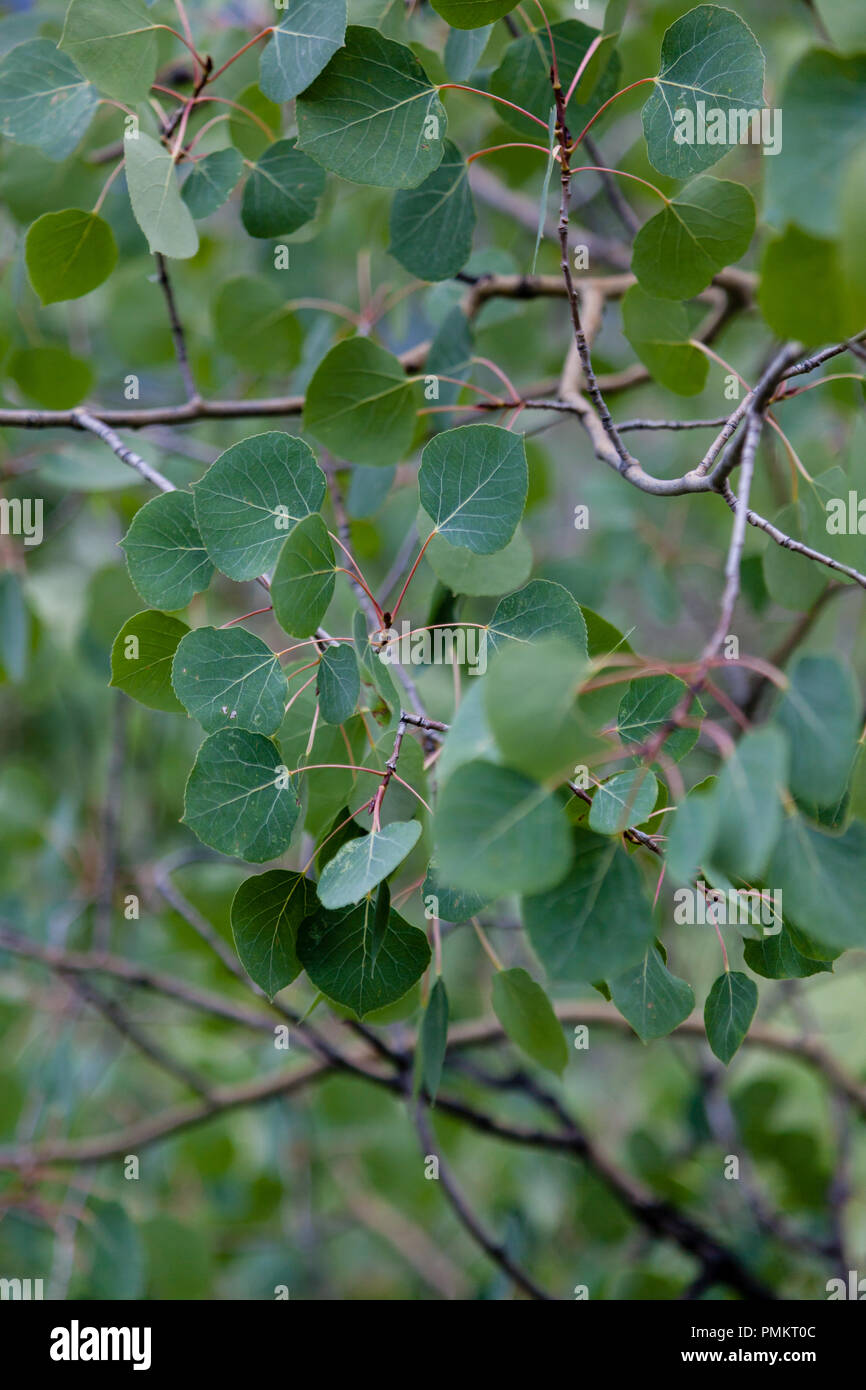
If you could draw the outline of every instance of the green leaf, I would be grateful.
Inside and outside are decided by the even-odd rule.
[[[860,330],[866,320],[866,286],[860,287],[846,281],[840,256],[840,248],[835,241],[819,239],[790,224],[782,235],[768,242],[763,254],[758,298],[761,310],[768,324],[777,334],[817,342],[851,335]]]
[[[523,436],[497,426],[475,425],[459,427],[436,435],[424,448],[419,475],[420,503],[437,530],[450,544],[467,548],[478,554],[489,554],[503,549],[511,539],[523,514],[528,488],[528,471]]]
[[[432,987],[419,1032],[418,1046],[420,1054],[419,1067],[420,1079],[431,1102],[435,1101],[438,1091],[447,1049],[447,1036],[449,1016],[449,1002],[444,981],[438,976]]]
[[[866,221],[866,143],[850,161],[842,193],[841,230],[839,249],[840,268],[847,284],[851,286],[857,298],[866,295],[866,246],[861,230]]]
[[[700,351],[689,343],[692,334],[688,312],[684,304],[649,296],[639,285],[635,285],[625,295],[622,306],[623,330],[630,344],[656,381],[683,396],[698,394],[705,387],[709,362]]]
[[[299,975],[302,967],[296,953],[296,938],[302,921],[316,908],[315,885],[298,872],[272,870],[248,878],[238,888],[231,905],[231,925],[235,947],[240,961],[249,976],[271,999]]]
[[[260,734],[230,727],[211,734],[200,747],[186,786],[183,820],[203,843],[224,854],[259,863],[274,859],[288,849],[299,813],[299,795],[296,780],[288,776],[280,751],[272,740]]]
[[[20,578],[12,569],[0,572],[0,680],[5,679],[19,684],[26,678],[31,645],[31,615],[23,594]]]
[[[493,29],[492,23],[473,30],[464,31],[454,28],[450,30],[446,41],[444,57],[445,66],[449,79],[455,82],[466,82],[475,70],[486,48]]]
[[[195,519],[193,498],[189,492],[178,489],[152,499],[140,508],[120,545],[124,549],[131,580],[144,600],[153,607],[170,611],[185,608],[194,595],[207,588],[213,574],[213,566],[204,547]]]
[[[862,872],[866,855],[866,825],[854,821],[843,835],[828,835],[795,815],[786,820],[765,876],[766,880],[783,893],[785,919],[817,942],[841,950],[866,947],[866,875]]]
[[[718,778],[710,777],[695,786],[676,810],[666,849],[666,863],[673,879],[685,883],[690,882],[709,853],[718,827],[719,807],[714,792]]]
[[[832,972],[832,964],[827,961],[811,959],[799,950],[788,930],[784,928],[777,934],[765,937],[760,940],[745,940],[744,945],[744,963],[756,974],[768,979],[802,979],[824,972]]]
[[[327,169],[352,182],[407,189],[421,183],[442,161],[447,118],[435,85],[430,82],[412,51],[369,28],[350,26],[346,32],[346,45],[335,54],[325,69],[298,99],[296,106],[300,147]]]
[[[609,985],[612,1001],[643,1042],[668,1035],[692,1012],[696,1000],[690,984],[670,973],[656,945],[651,945],[643,959],[630,969],[610,978]]]
[[[302,519],[294,529],[281,550],[271,584],[271,596],[275,617],[285,631],[298,638],[310,637],[315,633],[327,610],[334,592],[336,567],[333,549],[322,517],[316,513]]]
[[[848,0],[816,0],[816,6],[821,19],[835,46],[843,51],[866,51],[866,13],[860,7],[852,7]]]
[[[575,90],[573,99],[580,104],[586,104],[592,96],[595,105],[599,107],[604,98],[596,89],[600,76],[610,61],[610,55],[618,40],[627,15],[629,0],[608,0],[601,30],[602,40],[590,59]]]
[[[638,677],[630,683],[620,704],[617,716],[618,732],[624,743],[639,745],[648,743],[668,721],[687,690],[686,684],[675,676]],[[679,761],[692,749],[698,739],[698,730],[694,728],[677,728],[668,734],[662,746],[664,757]],[[705,712],[699,701],[695,700],[691,707],[691,716],[700,718]]]
[[[472,29],[481,27],[503,17],[516,7],[517,0],[432,0],[432,8],[445,19],[448,24],[457,29]]]
[[[587,651],[587,637],[586,624],[579,605],[563,586],[547,580],[534,580],[515,593],[509,595],[500,601],[488,626],[488,643],[494,653],[509,643],[530,643],[547,637],[563,637],[583,656]]]
[[[509,643],[495,658],[490,679],[484,682],[485,709],[490,726],[505,763],[539,780],[570,775],[576,761],[586,762],[595,750],[594,733],[584,726],[576,711],[577,690],[586,673],[586,661],[564,637],[546,638],[531,644]]]
[[[325,649],[320,659],[318,677],[319,704],[321,716],[326,722],[336,725],[344,723],[354,712],[360,693],[360,675],[354,649],[351,644],[343,642]]]
[[[521,107],[546,123],[554,102],[550,79],[551,59],[550,39],[542,25],[533,32],[521,36],[508,45],[500,63],[490,79],[490,91]],[[551,25],[551,30],[563,86],[568,85],[599,32],[575,18]],[[596,92],[589,90],[593,105],[585,105],[587,98],[574,94],[569,105],[569,125],[576,135],[603,102],[617,90],[621,65],[619,58],[608,50],[604,56],[604,71]],[[527,138],[537,141],[540,131],[537,125],[509,107],[498,105],[497,114],[504,121]]]
[[[238,150],[228,147],[208,154],[197,160],[189,176],[182,185],[181,196],[194,219],[201,219],[208,216],[224,204],[237,184],[243,172],[243,158]]]
[[[145,706],[162,711],[181,713],[183,708],[171,685],[171,666],[178,644],[190,630],[186,624],[167,614],[147,609],[129,618],[115,638],[111,654],[111,686],[119,688]]]
[[[14,48],[0,60],[0,134],[25,146],[37,147],[53,160],[62,161],[77,147],[88,128],[99,101],[98,94],[70,60],[49,39],[35,39]]]
[[[88,362],[72,355],[62,348],[50,346],[19,349],[6,362],[6,373],[19,387],[25,395],[45,408],[68,409],[80,403],[88,394],[93,383],[93,372]]]
[[[288,697],[286,678],[276,654],[260,638],[240,627],[222,628],[202,627],[188,634],[179,645],[173,666],[172,683],[176,694],[190,716],[199,721],[208,733],[229,727],[270,735],[276,732],[282,722]]]
[[[483,761],[473,761],[456,768],[439,795],[434,824],[437,861],[442,878],[457,889],[488,895],[491,899],[509,893],[537,892],[557,884],[567,871],[572,852],[567,822],[561,805],[550,793],[518,772]]]
[[[468,168],[461,153],[451,141],[445,141],[442,162],[417,188],[398,190],[391,207],[389,252],[411,273],[428,282],[451,278],[461,270],[471,253],[476,214],[468,178]]]
[[[493,982],[492,1002],[494,1011],[507,1035],[515,1045],[541,1066],[560,1076],[568,1063],[569,1055],[563,1029],[545,992],[524,969],[517,967],[496,972]]]
[[[284,295],[274,284],[260,277],[242,275],[230,279],[223,284],[214,306],[214,323],[219,344],[242,366],[259,372],[282,373],[292,370],[300,362],[303,335],[298,319],[286,306]]]
[[[270,101],[254,82],[244,89],[236,98],[237,105],[228,119],[230,139],[247,160],[256,161],[279,136],[282,122],[282,112],[280,106]]]
[[[125,174],[134,216],[147,239],[150,251],[174,258],[187,259],[195,255],[199,246],[198,234],[190,211],[180,194],[174,161],[169,151],[141,130],[124,138]]]
[[[354,839],[343,845],[323,869],[318,886],[318,898],[326,908],[334,909],[354,904],[390,875],[407,856],[421,836],[422,826],[418,820],[395,822],[360,839]]]
[[[261,89],[272,101],[280,103],[291,100],[304,91],[319,74],[344,42],[347,22],[347,0],[294,0],[290,13],[273,31],[260,59],[259,82]]]
[[[421,891],[421,895],[425,905],[425,910],[441,920],[455,923],[467,921],[480,912],[491,900],[478,893],[455,890],[441,881],[436,865],[431,861]]]
[[[796,62],[788,75],[779,103],[784,112],[784,139],[781,152],[766,162],[767,220],[779,226],[792,221],[815,236],[832,237],[839,229],[840,192],[851,159],[866,137],[866,104],[863,97],[866,86],[866,52],[845,58],[824,48],[811,48]]]
[[[653,774],[646,769],[636,769],[615,775],[598,787],[594,794],[588,822],[591,830],[603,835],[618,835],[631,826],[638,825],[646,819],[655,807],[658,791],[658,785]]]
[[[78,298],[89,293],[108,278],[117,260],[117,246],[110,226],[97,215],[70,208],[60,212],[43,214],[29,229],[26,241],[26,263],[31,282],[43,304]]]
[[[71,58],[81,73],[109,96],[130,105],[145,100],[156,75],[158,56],[156,29],[143,0],[71,0],[59,45]]]
[[[321,167],[296,147],[295,139],[277,141],[262,154],[247,180],[244,190],[241,212],[242,223],[250,236],[264,238],[293,233],[315,216],[318,202],[325,189],[325,175]]]
[[[333,912],[320,910],[301,925],[297,941],[298,955],[313,985],[330,999],[351,1009],[358,1018],[394,1003],[408,992],[429,966],[430,950],[424,933],[411,926],[392,910],[375,960],[370,949],[375,907],[368,897],[358,907],[347,907]]]
[[[271,431],[242,440],[225,451],[193,486],[196,520],[210,558],[216,567],[235,581],[253,579],[269,570],[276,562],[287,535],[300,520],[318,511],[324,499],[327,482],[310,448],[303,440],[282,432]]]
[[[717,826],[709,858],[712,866],[731,876],[749,881],[762,873],[778,836],[782,821],[781,796],[787,778],[788,751],[784,737],[777,728],[767,727],[745,734],[725,764],[713,793],[717,809]]]
[[[347,499],[347,505],[350,516],[354,519],[371,517],[378,511],[390,491],[396,476],[396,465],[381,467],[366,465],[356,465],[352,470]]]
[[[642,118],[650,162],[659,172],[682,180],[715,164],[730,148],[727,129],[723,143],[700,142],[699,102],[703,103],[708,118],[712,111],[724,112],[727,127],[731,111],[763,108],[764,58],[760,46],[746,23],[731,10],[703,4],[678,19],[663,36],[660,69],[653,92],[643,109]],[[690,129],[677,112],[689,114],[695,129]]]
[[[442,784],[463,764],[477,760],[496,762],[499,758],[492,732],[489,727],[484,707],[484,685],[486,676],[472,681],[454,717],[437,764],[438,775]]]
[[[838,802],[844,794],[854,761],[861,722],[861,703],[856,681],[849,667],[834,656],[804,656],[798,661],[792,673],[790,685],[776,712],[775,721],[787,735],[790,747],[790,791],[807,807],[826,807]]]
[[[656,297],[681,300],[690,298],[708,286],[717,272],[739,260],[749,248],[755,225],[755,205],[749,190],[737,183],[704,176],[693,181],[640,229],[633,246],[632,269],[645,292]]]
[[[522,529],[519,525],[513,537],[503,549],[492,555],[478,555],[468,548],[450,545],[443,537],[436,535],[427,548],[425,555],[438,579],[454,593],[471,596],[498,595],[517,584],[523,584],[531,573],[533,559],[532,548]]]
[[[415,410],[412,385],[398,359],[368,339],[356,337],[337,344],[321,361],[309,384],[304,409],[304,427],[336,455],[350,462],[373,465],[389,465],[398,461],[409,451],[415,429]]]
[[[121,1203],[90,1196],[81,1215],[81,1235],[76,1253],[79,1262],[87,1264],[86,1288],[88,1294],[101,1301],[136,1301],[143,1297],[145,1277],[144,1257],[138,1231],[126,1209]]]
[[[552,981],[567,983],[608,979],[642,959],[653,938],[651,907],[645,898],[637,866],[616,842],[580,828],[575,833],[574,861],[568,875],[549,891],[525,897],[522,904],[523,920],[531,945]]]
[[[805,611],[813,604],[827,586],[827,575],[822,566],[812,563],[772,541],[768,541],[762,560],[764,577],[771,599],[783,607],[795,611]],[[774,525],[794,540],[827,550],[826,513],[810,489],[803,489],[799,499],[786,505],[771,518]]]
[[[755,983],[741,972],[726,971],[716,979],[706,1000],[704,1018],[708,1042],[714,1054],[726,1065],[731,1061],[746,1035],[757,1007],[758,993]]]

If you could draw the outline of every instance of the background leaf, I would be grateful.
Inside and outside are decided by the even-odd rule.
[[[398,360],[368,339],[353,338],[336,345],[321,361],[309,384],[304,409],[304,427],[338,456],[354,463],[386,465],[398,461],[408,449],[414,432],[415,416],[412,386]]]
[[[569,1056],[562,1025],[557,1018],[545,992],[523,968],[516,967],[496,972],[493,982],[493,1008],[508,1037],[533,1060],[546,1069],[560,1076],[567,1064]]]

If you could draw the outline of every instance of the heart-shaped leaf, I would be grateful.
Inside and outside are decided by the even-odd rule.
[[[222,853],[258,863],[276,858],[288,848],[299,813],[299,795],[295,779],[289,776],[276,743],[260,734],[232,728],[211,734],[200,747],[186,786],[183,820],[203,843]]]
[[[642,961],[623,973],[610,978],[609,985],[612,1000],[619,1011],[627,1020],[643,1042],[670,1034],[692,1011],[695,1003],[694,993],[690,985],[670,972],[657,947],[653,945],[647,951]]]
[[[694,395],[703,390],[708,372],[708,361],[702,352],[689,342],[692,334],[688,311],[685,304],[652,297],[636,284],[624,296],[622,308],[624,334],[656,381],[681,395]]]
[[[694,180],[641,228],[634,242],[631,268],[645,291],[655,297],[682,300],[690,298],[704,289],[721,269],[738,261],[749,247],[755,227],[755,208],[751,193],[740,184],[705,176]]]
[[[189,631],[186,624],[167,614],[151,609],[133,616],[123,625],[113,643],[111,655],[112,686],[119,688],[142,704],[157,710],[179,713],[184,709],[173,690],[171,682],[171,667],[178,644]]]
[[[48,39],[35,39],[11,49],[0,61],[0,134],[26,146],[37,147],[53,160],[64,160],[79,144],[89,125],[99,102],[98,94],[73,63]]]
[[[390,253],[411,273],[428,282],[451,278],[460,271],[471,253],[476,214],[468,179],[468,168],[462,155],[452,142],[446,140],[441,165],[416,188],[398,191],[393,200],[390,221]]]
[[[244,189],[241,213],[242,222],[248,234],[259,239],[292,234],[315,216],[318,202],[325,189],[325,174],[321,167],[296,147],[295,139],[277,141],[263,153],[251,172]]]
[[[424,448],[419,476],[420,501],[437,532],[453,545],[465,547],[477,554],[489,554],[503,549],[511,539],[523,514],[528,488],[528,472],[523,437],[496,425],[460,426],[439,434]]]
[[[231,925],[236,950],[240,961],[249,976],[271,999],[297,977],[302,968],[295,949],[297,933],[302,921],[316,907],[315,884],[297,872],[272,870],[247,878],[238,889],[231,904]]]
[[[125,552],[130,576],[141,597],[154,607],[170,611],[184,608],[195,594],[208,588],[214,569],[205,549],[196,523],[193,499],[191,493],[178,489],[152,499],[139,509],[125,537],[120,543]]]
[[[71,0],[59,46],[74,62],[77,68],[103,92],[117,100],[133,104],[146,99],[156,74],[158,55],[156,27],[143,0]]]
[[[435,85],[430,82],[412,51],[369,28],[351,25],[346,32],[346,42],[296,104],[300,148],[329,170],[352,182],[407,189],[420,183],[441,163],[447,119]]]
[[[203,540],[214,565],[231,578],[241,581],[258,577],[275,564],[286,538],[298,521],[318,511],[325,497],[326,480],[309,446],[300,439],[281,432],[273,431],[247,438],[226,450],[193,487],[196,517]]]
[[[304,427],[336,455],[351,462],[372,465],[388,465],[400,460],[411,444],[415,425],[415,410],[412,385],[399,361],[384,349],[364,338],[353,338],[336,345],[321,361],[309,384],[304,409]]]
[[[652,94],[643,109],[642,120],[650,161],[659,172],[682,180],[713,165],[731,148],[729,113],[759,109],[763,106],[764,56],[754,35],[745,22],[731,10],[711,5],[701,5],[676,20],[663,36],[660,68]],[[718,111],[721,140],[703,124]]]
[[[27,235],[25,255],[29,277],[43,304],[78,298],[88,294],[106,280],[117,262],[117,247],[112,230],[104,220],[94,214],[74,209],[44,214],[30,228]]]
[[[360,904],[335,911],[320,910],[301,925],[297,940],[298,956],[313,985],[330,999],[352,1010],[358,1018],[395,1002],[407,993],[429,966],[430,950],[425,934],[407,923],[391,910],[375,958],[371,949],[375,906],[369,897]]]
[[[203,627],[187,634],[179,646],[173,663],[172,682],[175,693],[191,717],[199,721],[208,733],[224,728],[238,728],[268,735],[276,732],[283,720],[287,695],[286,679],[276,655],[260,638],[240,627],[222,629]]]

